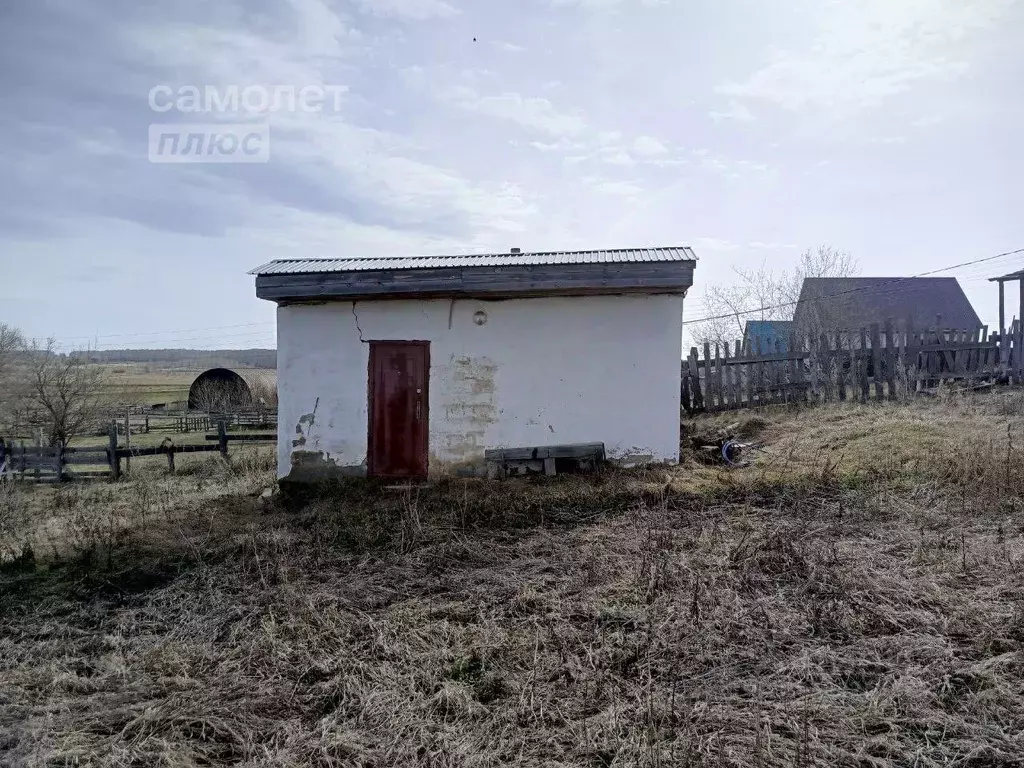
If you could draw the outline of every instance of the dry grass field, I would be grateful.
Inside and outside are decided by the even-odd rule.
[[[274,475],[265,453],[197,459],[177,477],[163,477],[154,465],[115,485],[0,491],[0,544],[7,560],[0,578],[0,766],[773,766],[1008,766],[1024,764],[1024,392],[910,403],[766,411],[688,421],[683,440],[732,420],[764,447],[751,467],[732,470],[687,459],[681,467],[504,481],[449,480],[407,490],[353,482],[307,500],[260,497]]]

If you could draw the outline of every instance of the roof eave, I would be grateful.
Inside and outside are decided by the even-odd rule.
[[[693,283],[694,260],[687,261],[469,267],[315,273],[289,273],[256,275],[256,297],[279,302],[341,300],[378,300],[404,298],[501,298],[639,293],[671,293],[684,294]]]

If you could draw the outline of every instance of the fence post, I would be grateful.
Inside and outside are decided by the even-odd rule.
[[[775,397],[780,402],[786,402],[786,391],[785,387],[786,373],[788,362],[783,358],[780,339],[776,338],[774,342],[774,350],[776,361],[774,365],[775,369],[774,379],[777,386]]]
[[[221,418],[217,423],[218,437],[218,442],[221,455],[226,459],[228,456],[228,447],[227,426],[225,418]]]
[[[880,324],[877,322],[872,322],[870,326],[871,362],[873,375],[874,393],[876,399],[880,401],[883,397],[883,383]]]
[[[894,349],[897,345],[894,333],[894,324],[891,318],[886,318],[884,328],[884,352],[883,363],[884,377],[886,385],[888,399],[895,399],[895,366],[896,356],[894,353]]]
[[[844,365],[845,365],[841,332],[835,331],[835,344],[836,354],[834,358],[836,363],[836,377],[837,397],[839,401],[846,401],[846,386]]]
[[[690,354],[688,360],[689,373],[691,381],[691,395],[694,409],[704,410],[704,400],[700,382],[699,370],[697,362],[698,358],[698,352],[696,347],[691,347]]]
[[[752,353],[753,344],[749,338],[743,345],[743,356],[748,360],[743,367],[743,371],[746,377],[746,407],[750,408],[754,408],[754,393],[757,383],[754,379],[755,364],[749,360],[755,355]]]
[[[723,351],[723,356],[721,362],[722,373],[724,378],[719,380],[723,382],[722,395],[722,399],[723,405],[726,405],[733,396],[732,375],[732,366],[728,365],[730,358],[730,343],[727,341],[722,343]]]
[[[130,452],[131,448],[131,432],[130,409],[126,409],[125,422],[125,435],[126,439],[125,442],[126,449]],[[125,458],[125,471],[130,473],[130,453]]]
[[[117,421],[111,421],[109,432],[109,445],[107,451],[111,477],[115,481],[120,478],[120,460],[117,454],[118,445],[117,434]]]
[[[733,389],[732,393],[736,400],[736,408],[741,408],[743,403],[743,382],[742,375],[743,369],[737,364],[732,367],[732,385]],[[732,358],[734,363],[742,357],[742,345],[737,338],[733,348]]]
[[[34,480],[38,483],[40,479],[40,464],[42,460],[42,453],[41,449],[43,445],[42,428],[37,428],[35,432],[35,446],[38,450],[36,451],[35,458]]]

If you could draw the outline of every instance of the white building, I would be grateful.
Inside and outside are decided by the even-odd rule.
[[[677,462],[679,441],[680,361],[683,299],[694,278],[695,256],[688,247],[546,253],[520,253],[412,258],[277,260],[255,270],[257,296],[278,303],[279,478],[303,480],[349,475],[407,477],[484,471],[484,450],[603,443],[608,460],[626,462]]]

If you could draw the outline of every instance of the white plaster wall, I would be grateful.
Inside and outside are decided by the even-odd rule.
[[[430,340],[429,421],[430,472],[435,475],[471,462],[482,462],[484,448],[604,441],[610,459],[676,462],[678,458],[682,296],[540,297],[502,301],[455,300],[334,302],[278,308],[279,476],[285,477],[291,469],[293,451],[315,452],[344,468],[364,466],[367,454],[368,340]],[[487,313],[487,323],[479,326],[472,321],[478,309]]]

